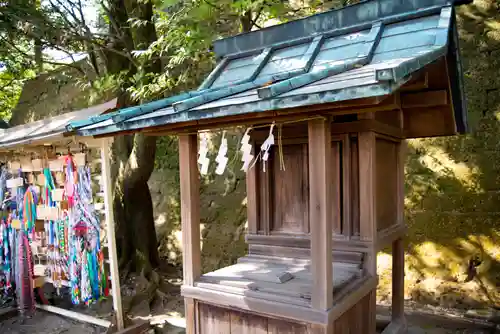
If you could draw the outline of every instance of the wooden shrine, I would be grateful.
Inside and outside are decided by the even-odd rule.
[[[198,90],[114,113],[109,118],[73,128],[82,135],[108,136],[138,132],[154,136],[177,133],[179,140],[184,282],[181,293],[185,298],[187,333],[205,334],[220,333],[375,333],[377,272],[377,252],[390,247],[393,257],[392,321],[384,333],[406,333],[404,310],[404,185],[405,139],[465,133],[467,125],[454,7],[467,1],[422,0],[408,1],[370,0],[338,10],[216,41],[213,47],[220,62]],[[200,186],[197,131],[213,131],[243,125],[251,137],[255,164],[247,173],[248,253],[233,265],[208,273],[201,273],[200,224]],[[269,135],[273,123],[275,140],[266,163],[262,158],[261,146]]]

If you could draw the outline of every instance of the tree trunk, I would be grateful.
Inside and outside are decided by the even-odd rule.
[[[117,242],[120,267],[131,271],[147,273],[159,265],[158,245],[155,231],[152,200],[147,182],[154,168],[156,145],[156,137],[147,137],[141,134],[116,137],[114,145],[114,209],[117,225]],[[114,41],[115,48],[127,53],[135,49],[142,49],[157,39],[152,19],[153,15],[152,5],[149,1],[139,0],[128,0],[123,7],[123,1],[115,0],[109,0],[110,31],[121,38]],[[157,61],[137,69],[127,57],[113,53],[105,54],[107,69],[110,73],[119,73],[127,70],[129,78],[139,70],[145,73],[157,72],[161,71],[161,64]],[[121,87],[118,102],[119,107],[130,106],[134,104],[126,92],[127,87]],[[137,18],[148,22],[148,24],[135,28],[130,28],[129,19]]]

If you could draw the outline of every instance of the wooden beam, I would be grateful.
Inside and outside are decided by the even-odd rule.
[[[113,200],[111,176],[111,160],[110,151],[113,138],[102,138],[101,151],[101,169],[103,184],[106,226],[108,244],[110,272],[111,276],[111,283],[113,306],[116,316],[118,330],[122,330],[124,327],[124,317],[121,296],[121,289],[119,279],[119,273],[117,252],[115,232],[115,225],[113,207]]]
[[[257,183],[258,181],[258,175],[257,177],[258,170],[255,168],[250,168],[246,174],[246,183],[247,205],[247,212],[248,228],[248,232],[253,234],[257,234],[259,228],[258,215],[258,204],[259,198],[256,192],[260,191]],[[255,146],[252,142],[252,153],[255,157]]]
[[[351,142],[349,134],[344,134],[342,142],[342,164],[343,200],[342,207],[343,205],[343,229],[342,233],[349,238],[351,238],[353,234],[351,215],[351,174],[352,170],[351,161]]]
[[[200,278],[201,272],[200,229],[200,216],[199,212],[200,204],[200,200],[199,193],[200,185],[197,162],[197,134],[192,134],[188,135],[179,135],[179,157],[180,179],[181,215],[183,254],[183,284],[193,286],[196,279]]]
[[[260,211],[258,216],[259,218],[259,230],[263,232],[264,234],[269,235],[271,231],[272,226],[274,217],[272,207],[273,203],[272,198],[272,176],[273,164],[268,163],[266,167],[266,173],[262,172],[261,166],[261,162],[259,162],[251,169],[255,169],[258,174],[259,184],[259,209]]]
[[[426,68],[425,72],[421,72],[412,76],[412,78],[400,88],[401,93],[402,92],[411,91],[422,90],[427,89],[429,85],[429,77],[427,69]]]
[[[392,263],[393,267],[392,278],[392,321],[404,321],[405,316],[404,311],[404,275],[405,268],[404,247],[404,243],[402,237],[393,242],[392,247]]]
[[[196,304],[193,298],[184,298],[185,309],[186,325],[186,334],[195,334],[200,333],[197,329]]]
[[[377,276],[376,267],[376,240],[377,234],[375,193],[376,195],[376,172],[375,153],[376,138],[374,132],[362,132],[358,134],[359,166],[359,185],[360,229],[360,239],[372,243],[366,259],[365,268],[370,275]]]
[[[203,120],[161,125],[138,130],[130,130],[133,132],[143,132],[147,135],[154,136],[160,136],[176,134],[188,133],[204,129],[212,129],[254,125],[259,124],[266,124],[274,121],[277,123],[310,118],[322,115],[333,115],[338,116],[358,113],[373,112],[384,110],[395,110],[400,108],[400,104],[399,97],[395,95],[363,99],[359,99],[347,101],[349,104],[336,103],[322,104],[311,106],[293,108],[281,109],[273,111],[255,112],[241,115],[204,119]],[[129,134],[130,131],[124,131],[123,134]]]
[[[334,234],[338,236],[342,236],[342,228],[343,224],[341,220],[341,199],[342,201],[341,192],[341,183],[343,178],[341,174],[341,163],[342,159],[341,159],[340,155],[342,151],[341,147],[343,142],[334,140],[332,143],[332,160],[331,165],[332,181],[332,202],[331,206],[332,214],[332,219],[333,223],[332,226]]]
[[[357,121],[345,123],[334,123],[331,128],[332,134],[343,134],[348,133],[367,132],[371,131],[390,136],[396,138],[404,138],[404,134],[402,130],[391,125],[385,124],[373,119],[362,119]]]
[[[330,127],[331,123],[329,119],[317,119],[308,121],[309,145],[309,197],[310,203],[309,208],[309,219],[311,227],[311,271],[313,274],[312,302],[312,307],[319,310],[329,310],[332,306],[333,295],[332,260],[332,221],[331,217],[332,193],[331,173],[330,169],[331,159],[331,134]]]
[[[376,232],[375,193],[376,164],[375,163],[375,132],[362,132],[358,134],[359,158],[359,183],[360,191],[359,195],[360,199],[360,231],[361,239],[367,241],[375,241]]]
[[[402,108],[414,108],[427,107],[440,106],[447,105],[449,102],[447,90],[438,90],[422,92],[412,93],[401,93],[401,104]]]
[[[200,223],[200,197],[199,193],[200,189],[197,160],[197,134],[179,135],[179,157],[180,179],[181,215],[183,255],[183,285],[188,286],[194,286],[195,282],[201,275]],[[194,300],[190,298],[185,298],[186,329],[186,333],[191,334],[196,334],[196,326]]]
[[[98,318],[84,314],[71,311],[50,305],[44,305],[36,304],[36,308],[52,313],[64,316],[65,317],[82,322],[84,322],[103,327],[107,328],[111,327],[111,322],[103,319]]]

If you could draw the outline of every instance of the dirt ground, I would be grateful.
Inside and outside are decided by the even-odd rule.
[[[70,320],[66,318],[40,311],[39,310],[33,317],[29,318],[14,317],[0,322],[0,333],[5,334],[95,334],[106,333],[105,329],[98,327]],[[422,324],[421,321],[410,316],[408,334],[450,334],[454,333],[467,334],[488,334],[497,332],[471,328],[465,328],[458,326],[454,328],[450,328],[436,327],[433,323]],[[156,329],[156,333],[180,334],[186,332],[182,325],[183,319],[179,319],[176,325],[173,317],[169,317],[170,323],[167,322]]]
[[[4,320],[0,322],[0,333],[4,334],[62,334],[66,333],[71,334],[98,334],[107,332],[104,328],[81,323],[59,316],[42,311],[38,311],[31,317],[22,317],[18,316],[13,318]],[[450,334],[454,333],[467,334],[483,334],[500,333],[500,331],[488,330],[477,328],[466,327],[458,325],[453,327],[440,327],[434,323],[426,321],[418,317],[412,316],[408,316],[409,327],[408,334]],[[182,316],[167,315],[169,314],[153,316],[153,322],[156,323],[156,333],[178,334],[185,333],[185,322]]]
[[[172,273],[168,275],[161,275],[170,288],[164,292],[162,299],[155,299],[152,303],[135,297],[141,295],[141,282],[135,277],[130,277],[122,283],[122,298],[125,310],[128,310],[127,315],[133,320],[147,320],[155,326],[155,333],[164,334],[178,334],[185,333],[185,324],[183,299],[180,295],[180,286],[182,282],[178,273]],[[42,311],[38,311],[31,317],[16,317],[0,321],[0,334],[89,334],[106,333],[104,328],[81,323],[56,315]],[[422,316],[417,310],[431,312],[438,316],[445,314],[460,318],[460,314],[448,310],[407,304],[409,314],[407,317],[409,334],[450,334],[454,333],[469,334],[487,334],[496,333],[500,334],[500,330],[480,328],[482,326],[462,325],[458,322],[449,320],[445,321],[437,321],[436,317]],[[81,306],[72,306],[70,301],[61,297],[61,299],[54,299],[58,306],[109,320],[112,313],[112,306],[111,299],[104,300],[89,307]],[[386,319],[390,318],[389,306],[379,305],[378,310],[378,316]]]
[[[104,328],[81,323],[62,317],[41,311],[37,311],[32,317],[23,317],[19,316],[1,321],[0,324],[0,333],[5,334],[61,334],[65,333],[72,334],[98,334],[107,332]]]

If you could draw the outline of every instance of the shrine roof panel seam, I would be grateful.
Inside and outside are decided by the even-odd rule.
[[[365,1],[361,4],[245,34],[215,42],[215,50],[221,61],[197,90],[137,106],[123,109],[103,117],[70,123],[67,128],[85,136],[98,135],[185,122],[334,102],[391,94],[409,80],[411,74],[449,53],[450,39],[455,28],[453,5],[460,1],[426,0],[398,1]],[[315,26],[314,34],[306,34],[309,28],[303,28],[301,33],[295,32],[286,33],[287,27],[292,28],[299,22],[303,26],[311,25]],[[356,10],[357,22],[346,20],[345,15]],[[464,115],[456,115],[458,131],[463,133],[465,125],[459,124]],[[276,34],[282,37],[264,37],[266,32]],[[359,18],[368,8],[376,12],[368,11],[364,19]],[[463,113],[466,108],[461,106],[457,110]],[[462,90],[455,90],[456,94],[463,94]],[[341,17],[345,22],[336,22]],[[390,3],[389,9],[383,6]]]

